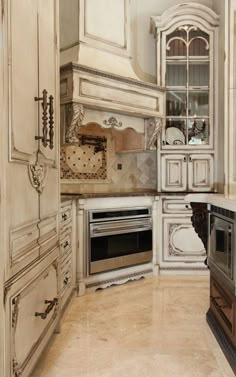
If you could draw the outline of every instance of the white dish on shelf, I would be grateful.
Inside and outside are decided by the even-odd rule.
[[[174,144],[185,144],[185,136],[182,131],[175,127],[170,127],[166,129],[166,142],[171,145]]]

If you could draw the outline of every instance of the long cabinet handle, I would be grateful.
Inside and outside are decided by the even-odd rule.
[[[40,318],[44,320],[48,317],[47,316],[57,304],[58,302],[58,298],[54,298],[53,300],[45,300],[45,304],[49,304],[48,305],[43,313],[37,312],[35,312],[35,316],[38,317],[42,317]]]
[[[51,94],[49,97],[49,141],[49,148],[52,149],[53,149],[54,145],[53,143],[54,133],[54,98]]]
[[[35,140],[41,140],[43,145],[45,148],[49,145],[50,150],[51,148],[52,150],[54,146],[53,142],[54,136],[54,98],[51,94],[49,97],[49,102],[48,99],[48,93],[46,89],[44,89],[42,93],[42,97],[34,97],[35,102],[36,101],[41,101],[42,111],[43,109],[42,116],[42,126],[43,126],[42,130],[43,136],[35,136]],[[49,137],[48,139],[48,135],[49,133]]]

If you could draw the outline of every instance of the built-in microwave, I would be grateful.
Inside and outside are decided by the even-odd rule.
[[[210,263],[212,263],[232,280],[234,279],[234,237],[235,217],[235,213],[229,210],[224,209],[215,206],[211,206],[210,217],[210,253],[209,257],[210,259]]]

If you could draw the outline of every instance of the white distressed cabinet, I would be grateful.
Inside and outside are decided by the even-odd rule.
[[[167,9],[162,15],[151,17],[151,29],[156,39],[157,61],[157,84],[165,88],[165,117],[157,152],[157,190],[165,193],[212,192],[217,190],[217,175],[215,163],[218,155],[217,145],[218,140],[218,38],[219,16],[211,9],[199,3],[185,2]],[[184,206],[184,198],[180,195],[175,197],[179,204],[173,207],[170,212],[163,207],[161,214],[162,219],[159,229],[161,236],[161,243],[158,256],[161,270],[204,270],[205,250],[191,223],[191,210],[180,210],[182,200]],[[167,205],[163,200],[163,206]]]
[[[195,270],[205,271],[206,267],[203,263],[206,257],[206,252],[202,242],[193,228],[191,220],[192,212],[190,204],[185,201],[184,196],[163,196],[161,200],[161,213],[159,227],[160,234],[159,245],[161,252],[159,256],[159,264],[162,272],[169,271],[197,271]]]
[[[5,223],[1,233],[2,242],[1,255],[2,296],[5,304],[0,317],[6,331],[4,339],[0,337],[0,346],[4,367],[0,372],[0,376],[8,377],[28,376],[58,323],[60,306],[60,293],[59,280],[60,270],[59,247],[59,172],[58,159],[59,153],[58,83],[59,79],[58,50],[58,0],[7,0],[1,3],[0,29],[2,41],[1,45],[0,64],[1,145],[0,164],[1,177],[0,186],[1,197],[0,208],[1,224]],[[42,100],[45,89],[48,97]],[[35,315],[40,312],[42,316]]]
[[[35,2],[24,0],[20,2],[16,0],[10,0],[5,3],[4,21],[8,31],[5,47],[5,52],[8,59],[8,66],[5,65],[5,76],[8,80],[5,89],[4,96],[8,99],[9,113],[6,113],[6,133],[7,144],[9,148],[9,161],[6,171],[6,198],[8,205],[7,215],[8,251],[6,257],[6,278],[11,277],[50,249],[56,246],[59,238],[57,213],[59,204],[58,143],[58,75],[57,16],[57,0],[49,1],[40,0]],[[35,138],[43,136],[43,117],[42,100],[36,101],[35,98],[40,98],[44,89],[48,92],[47,102],[49,102],[49,94],[53,96],[52,112],[53,130],[53,148],[43,146],[42,141]],[[47,127],[49,132],[50,109],[48,105],[47,112]],[[49,139],[49,133],[45,136]]]
[[[191,191],[196,192],[205,191],[212,191],[214,188],[213,161],[214,157],[210,154],[170,154],[166,153],[161,156],[161,169],[163,173],[161,180],[161,191],[174,192],[180,191],[183,192]]]
[[[219,16],[208,7],[195,3],[185,3],[174,6],[166,11],[160,16],[152,17],[151,23],[152,30],[156,38],[157,58],[157,84],[166,87],[165,96],[165,120],[159,145],[158,158],[161,162],[158,174],[158,191],[212,191],[216,190],[214,163],[217,141],[217,97],[218,93],[217,86],[217,68],[218,32]]]
[[[31,370],[57,324],[59,315],[59,290],[58,277],[59,269],[58,248],[46,258],[42,262],[31,269],[16,283],[8,286],[6,298],[6,337],[7,341],[6,346],[6,376],[13,377],[24,376],[28,376]]]

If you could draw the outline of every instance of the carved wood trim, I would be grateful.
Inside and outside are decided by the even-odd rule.
[[[161,133],[164,122],[163,122],[162,118],[151,118],[147,120],[147,123],[145,127],[145,149],[148,150],[153,150],[157,149],[157,141]]]
[[[163,87],[153,84],[142,81],[124,77],[119,75],[116,75],[112,73],[108,73],[104,71],[102,71],[89,67],[81,65],[77,63],[68,63],[60,67],[60,73],[63,74],[72,71],[82,72],[95,75],[96,76],[109,79],[127,84],[136,86],[145,89],[162,92],[166,91]]]
[[[197,203],[191,202],[190,204],[193,211],[193,213],[191,217],[191,221],[194,229],[198,235],[200,239],[201,239],[206,250],[207,253],[208,249],[208,215],[207,204],[205,203]]]
[[[47,167],[41,162],[37,161],[33,164],[29,164],[28,169],[28,170],[30,181],[33,187],[40,193],[42,193],[45,186],[45,181],[47,173]]]
[[[66,120],[65,131],[65,139],[66,143],[70,143],[79,142],[78,133],[84,117],[84,106],[81,104],[73,102],[74,103],[67,104],[65,107]]]
[[[113,117],[109,117],[106,121],[106,118],[103,122],[103,124],[107,126],[108,127],[114,128],[118,128],[122,127],[122,122],[120,122],[116,119],[118,118],[116,118],[112,116]]]

